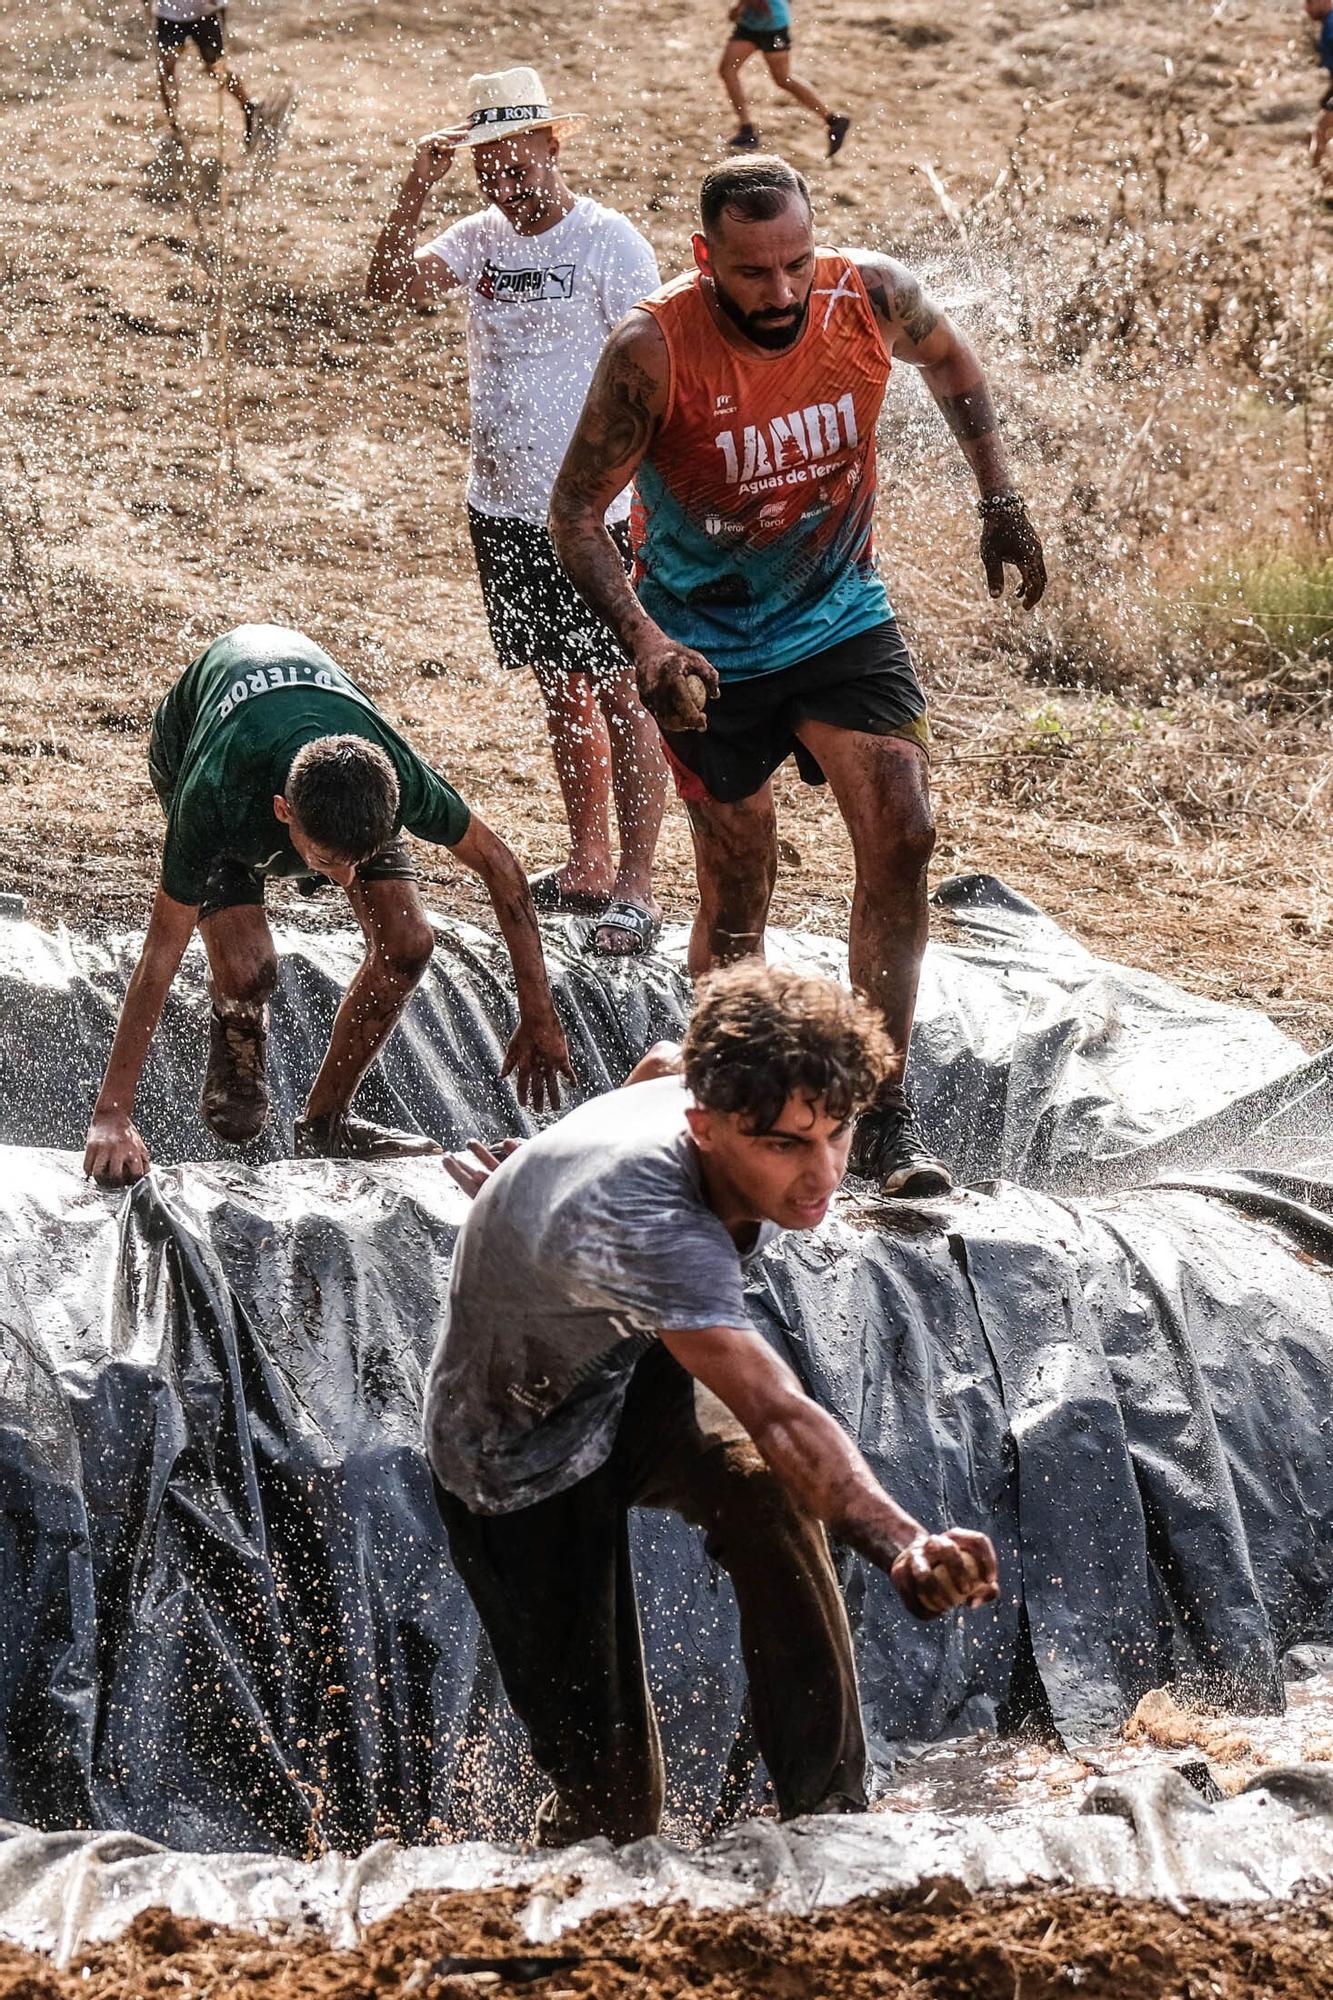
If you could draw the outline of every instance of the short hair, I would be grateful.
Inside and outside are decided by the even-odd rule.
[[[809,188],[804,176],[778,156],[755,155],[747,159],[722,162],[704,175],[700,191],[700,217],[705,234],[711,233],[725,210],[731,209],[745,221],[772,220],[783,212],[793,196],[800,196],[809,211],[812,207]]]
[[[841,1122],[869,1103],[890,1067],[894,1051],[879,1014],[863,997],[824,977],[807,975],[746,960],[713,973],[702,981],[682,1046],[684,1078],[697,1104],[707,1109],[738,1114],[749,1131],[760,1135],[772,1129],[793,1094],[822,1103],[827,1113]]]
[[[289,770],[285,790],[287,803],[303,831],[330,854],[357,862],[372,857],[390,843],[396,833],[400,788],[393,764],[381,747],[357,735],[344,734],[312,739],[299,750]]]

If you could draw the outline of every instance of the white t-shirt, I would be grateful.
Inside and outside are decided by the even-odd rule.
[[[520,235],[494,205],[458,221],[427,246],[467,289],[471,451],[467,502],[481,513],[544,525],[554,482],[607,336],[629,309],[658,288],[660,280],[652,249],[625,217],[581,196],[569,214],[538,236]],[[608,509],[608,520],[622,521],[629,512],[628,490]]]
[[[152,13],[154,18],[176,23],[195,23],[224,10],[228,0],[153,0]]]

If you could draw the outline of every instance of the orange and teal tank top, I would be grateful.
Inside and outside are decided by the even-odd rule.
[[[642,303],[662,329],[671,362],[664,420],[637,475],[632,521],[636,588],[644,608],[671,638],[699,650],[727,681],[771,673],[870,629],[891,614],[874,558],[875,430],[891,366],[860,272],[846,254],[820,250],[805,327],[796,345],[771,355],[742,353],[718,331],[696,271],[668,285]]]

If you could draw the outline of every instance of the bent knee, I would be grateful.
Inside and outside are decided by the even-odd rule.
[[[422,924],[398,934],[382,945],[378,954],[382,963],[394,979],[402,983],[415,985],[423,976],[432,958],[435,941],[433,932],[428,925]]]
[[[279,970],[276,954],[265,954],[258,957],[226,962],[214,973],[214,982],[220,1000],[246,1007],[259,1007],[268,1001],[278,984]]]

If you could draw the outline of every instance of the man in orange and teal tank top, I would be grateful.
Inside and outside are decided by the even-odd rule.
[[[917,1135],[903,1080],[927,927],[926,872],[934,837],[929,798],[926,705],[874,560],[875,428],[893,361],[918,366],[978,481],[982,563],[991,596],[1002,595],[1006,563],[1019,571],[1019,603],[1032,608],[1046,587],[1040,542],[1011,479],[987,383],[974,350],[901,264],[875,251],[817,249],[806,181],[781,159],[758,157],[715,167],[703,181],[694,269],[635,308],[609,338],[554,490],[550,523],[563,566],[633,659],[643,701],[656,718],[692,828],[700,899],[689,952],[692,973],[761,950],[777,860],[771,775],[792,754],[806,783],[829,782],[852,839],[856,872],[849,940],[850,979],[881,1008],[898,1060],[855,1134],[851,1166],[892,1195],[946,1192],[951,1176]],[[602,525],[608,498],[635,479],[633,589]]]

